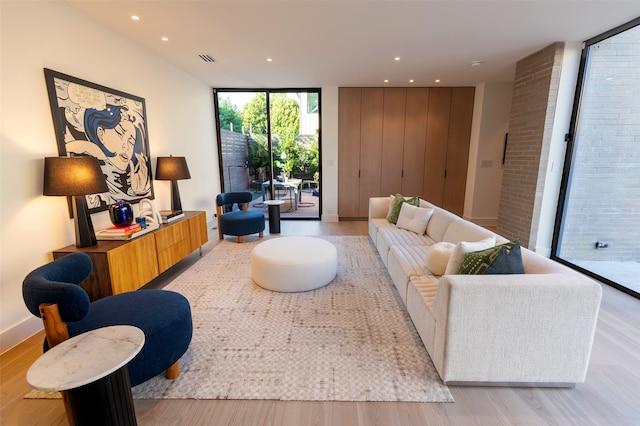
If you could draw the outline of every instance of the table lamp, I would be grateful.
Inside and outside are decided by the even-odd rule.
[[[95,246],[97,242],[91,218],[86,203],[85,195],[103,193],[109,191],[99,163],[95,157],[85,156],[76,156],[72,157],[45,157],[43,195],[50,196],[72,196],[72,201],[76,242],[76,247],[88,247]]]
[[[171,192],[172,196],[171,201],[171,210],[175,212],[181,213],[182,209],[177,180],[189,179],[191,178],[186,161],[185,157],[175,157],[171,156],[167,157],[158,157],[157,159],[155,180],[171,180]]]

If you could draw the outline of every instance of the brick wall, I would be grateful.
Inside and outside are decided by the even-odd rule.
[[[535,247],[549,154],[564,45],[563,43],[555,43],[519,61],[516,65],[509,129],[508,142],[504,167],[497,228],[498,233],[510,239],[519,238],[523,247]]]
[[[640,234],[640,26],[593,45],[589,54],[588,76],[582,93],[579,125],[575,136],[576,146],[572,168],[571,189],[569,194],[559,255],[565,259],[640,261],[640,250],[638,241]],[[609,249],[595,249],[595,241],[609,242]]]

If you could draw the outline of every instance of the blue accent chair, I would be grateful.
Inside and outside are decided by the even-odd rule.
[[[23,283],[23,296],[26,306],[32,314],[43,319],[47,339],[44,344],[45,351],[66,339],[97,328],[116,325],[132,325],[144,331],[145,341],[143,348],[128,364],[131,387],[144,382],[165,371],[168,378],[173,379],[179,375],[179,359],[187,350],[192,338],[192,323],[191,310],[188,300],[179,293],[163,290],[141,290],[114,295],[90,302],[88,295],[78,284],[85,280],[94,268],[91,259],[85,252],[75,252],[42,266],[29,273]]]
[[[216,200],[216,208],[218,223],[219,240],[224,239],[224,235],[229,235],[236,236],[238,244],[243,242],[243,236],[258,233],[260,238],[264,236],[265,222],[265,217],[263,213],[256,211],[248,211],[248,204],[253,198],[251,192],[228,192],[217,195]],[[237,209],[233,208],[237,203]]]

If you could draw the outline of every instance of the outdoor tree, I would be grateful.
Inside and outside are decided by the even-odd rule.
[[[267,133],[266,104],[266,95],[263,93],[257,93],[251,101],[245,105],[242,111],[242,125],[244,126],[245,132],[254,134],[263,135]]]
[[[220,128],[237,132],[241,132],[242,128],[242,119],[240,111],[231,102],[229,98],[221,99],[218,106],[219,110]]]
[[[271,133],[282,136],[289,134],[298,135],[300,126],[299,120],[300,114],[300,110],[299,103],[295,100],[284,95],[286,94],[273,94],[271,97]]]

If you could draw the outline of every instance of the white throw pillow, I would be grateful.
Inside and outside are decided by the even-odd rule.
[[[438,242],[428,247],[425,262],[427,268],[432,274],[440,276],[445,274],[446,268],[449,260],[453,251],[457,244],[446,242]]]
[[[463,241],[457,244],[450,256],[444,275],[457,274],[465,255],[472,252],[487,249],[495,246],[496,241],[494,236],[492,236],[476,242],[469,242]]]
[[[405,229],[416,233],[417,234],[424,234],[429,220],[434,212],[434,208],[422,208],[411,205],[407,203],[402,203],[396,226],[401,229]]]

